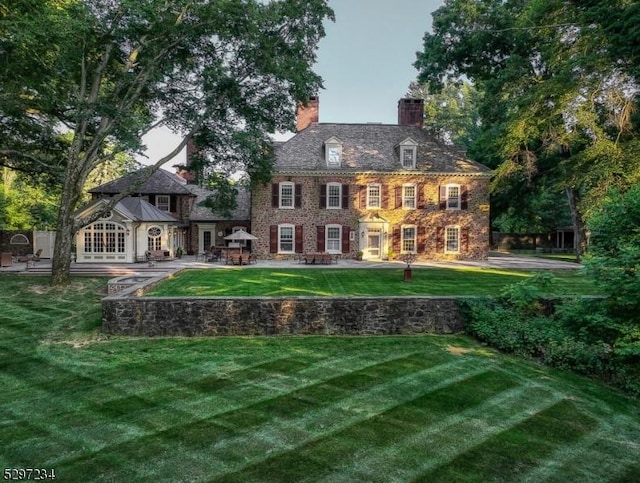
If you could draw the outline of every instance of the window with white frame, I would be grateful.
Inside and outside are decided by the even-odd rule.
[[[445,229],[445,252],[450,253],[458,253],[460,250],[460,228],[456,226],[447,226]]]
[[[342,143],[337,137],[332,137],[325,141],[325,154],[326,162],[328,167],[340,167],[341,163],[342,151]]]
[[[327,209],[341,209],[342,186],[340,183],[328,183],[327,186]]]
[[[342,238],[341,236],[342,232],[342,226],[338,225],[327,225],[325,228],[325,250],[329,253],[341,253],[342,243],[341,244]]]
[[[381,184],[368,184],[367,187],[367,208],[371,209],[372,208],[381,208]]]
[[[148,228],[147,232],[148,244],[148,250],[160,250],[162,243],[161,237],[162,233],[162,229],[157,226],[153,226]]]
[[[294,225],[280,225],[278,228],[278,253],[294,253]]]
[[[401,149],[401,153],[402,167],[405,169],[415,169],[416,155],[416,146],[403,146]]]
[[[169,212],[170,210],[170,196],[168,195],[156,195],[156,200],[155,198],[156,206],[157,208],[162,211]]]
[[[97,222],[85,228],[83,237],[84,243],[84,253],[125,253],[125,236],[126,232],[124,227],[118,224],[110,222]]]
[[[446,208],[449,209],[456,210],[461,208],[461,192],[460,185],[456,184],[447,184],[446,187]]]
[[[406,225],[402,227],[401,234],[401,241],[402,253],[416,253],[416,249],[417,245],[416,240],[417,231],[415,225]]]
[[[279,208],[284,209],[294,209],[294,183],[290,182],[282,182],[279,186]]]
[[[415,209],[417,205],[416,204],[416,186],[413,184],[405,184],[402,188],[402,207],[405,209]]]

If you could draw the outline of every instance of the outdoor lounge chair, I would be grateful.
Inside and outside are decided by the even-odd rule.
[[[42,249],[38,249],[36,253],[18,257],[17,261],[20,262],[33,262],[38,261],[40,260],[40,256],[43,250]]]

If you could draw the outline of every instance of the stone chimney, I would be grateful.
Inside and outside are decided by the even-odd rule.
[[[305,129],[312,123],[317,123],[319,119],[319,101],[318,97],[314,96],[309,99],[307,105],[298,104],[297,111],[297,124],[296,128],[297,132],[299,132]]]
[[[403,98],[398,101],[398,124],[404,126],[415,126],[421,128],[423,127],[424,103],[423,99],[413,98]]]

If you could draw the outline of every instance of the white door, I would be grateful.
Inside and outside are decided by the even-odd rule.
[[[369,230],[367,233],[367,242],[366,253],[364,258],[371,259],[377,259],[381,258],[381,234],[380,230]]]

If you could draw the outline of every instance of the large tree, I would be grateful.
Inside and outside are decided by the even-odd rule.
[[[420,71],[419,79],[437,89],[447,80],[467,77],[485,94],[480,107],[483,130],[468,151],[475,159],[496,168],[495,198],[505,200],[505,209],[511,199],[510,193],[521,193],[538,185],[564,192],[571,212],[579,255],[584,245],[584,217],[599,201],[610,186],[630,186],[638,177],[636,127],[633,121],[637,88],[625,63],[619,61],[609,31],[593,21],[593,10],[576,2],[557,0],[450,0],[433,15],[433,33],[424,36],[424,51],[419,54],[416,66]],[[619,1],[617,8],[630,3]]]
[[[297,102],[304,102],[321,87],[321,79],[312,71],[317,43],[324,35],[323,20],[334,17],[325,0],[191,0],[187,2],[168,2],[164,0],[19,0],[0,6],[0,137],[0,162],[16,169],[46,172],[58,177],[62,185],[53,262],[53,284],[68,282],[72,237],[76,230],[94,219],[73,219],[90,172],[120,153],[138,154],[143,152],[142,136],[162,124],[183,135],[179,144],[167,148],[167,154],[155,162],[149,173],[171,159],[195,136],[203,159],[215,159],[216,165],[246,170],[254,183],[269,178],[273,151],[267,134],[292,127]]]

